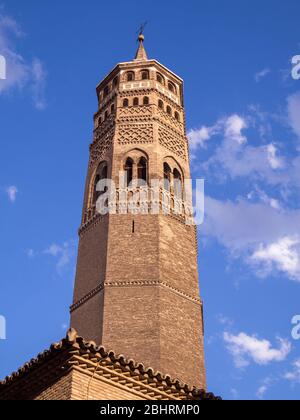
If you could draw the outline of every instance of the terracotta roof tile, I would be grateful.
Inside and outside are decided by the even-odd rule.
[[[77,334],[76,330],[70,329],[67,334],[66,337],[59,342],[51,345],[49,350],[43,352],[29,362],[24,364],[18,371],[13,373],[2,381],[0,381],[0,393],[14,383],[46,362],[50,360],[56,355],[60,353],[71,351],[76,349],[81,351],[81,355],[86,354],[93,355],[97,358],[107,359],[107,361],[114,365],[119,364],[124,367],[128,367],[130,371],[137,371],[142,375],[148,375],[150,378],[155,379],[160,382],[164,382],[170,387],[174,386],[177,390],[181,390],[190,395],[196,399],[205,400],[219,400],[220,398],[211,393],[207,393],[203,390],[192,387],[158,371],[155,371],[151,368],[146,368],[142,363],[138,363],[131,359],[126,359],[125,355],[118,355],[112,351],[108,351],[102,346],[97,346],[95,342],[91,341],[86,341]]]

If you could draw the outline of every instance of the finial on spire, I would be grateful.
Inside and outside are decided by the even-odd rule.
[[[147,21],[140,26],[140,27],[138,31],[138,39],[139,45],[135,58],[136,61],[143,61],[148,60],[148,57],[146,51],[144,47],[144,42],[145,38],[143,34],[144,32],[144,30],[147,24]]]

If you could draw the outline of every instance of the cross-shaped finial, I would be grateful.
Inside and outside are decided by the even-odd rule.
[[[148,22],[146,21],[143,23],[142,23],[137,32],[138,35],[141,36],[143,35],[146,25],[147,27]]]

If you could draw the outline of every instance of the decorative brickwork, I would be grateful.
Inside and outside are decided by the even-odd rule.
[[[82,220],[73,305],[71,307],[71,325],[85,338],[114,349],[129,356],[192,385],[202,388],[206,387],[204,357],[202,304],[199,294],[197,259],[197,245],[190,204],[175,191],[175,179],[182,181],[190,178],[190,173],[183,101],[183,80],[156,61],[140,58],[133,61],[119,64],[97,87],[99,109],[95,116],[96,129],[90,151],[90,166],[87,178]],[[108,203],[115,213],[100,217],[96,211],[96,169],[104,160],[107,165],[108,176],[116,182],[116,199]],[[118,185],[120,171],[125,171],[135,181],[141,173],[145,182],[155,179],[164,182],[167,176],[170,181],[170,190],[163,189],[151,199],[152,189],[135,200],[135,191],[130,187],[127,192]],[[139,193],[144,189],[138,185]],[[193,361],[186,365],[186,359]]]
[[[100,162],[104,157],[108,150],[112,148],[115,131],[114,127],[108,131],[108,132],[104,134],[99,131],[96,131],[95,136],[95,140],[93,144],[91,145],[90,150],[90,166],[94,165],[95,162]]]
[[[160,121],[171,128],[174,132],[175,129],[182,135],[180,136],[184,135],[184,127],[183,123],[180,122],[175,119],[174,117],[170,116],[165,112],[158,108],[157,111],[157,115]]]
[[[153,109],[149,106],[140,106],[138,107],[120,108],[118,112],[118,117],[122,123],[125,121],[129,122],[136,121],[136,117],[140,120],[145,120],[143,119],[149,120],[153,115]]]
[[[185,160],[187,159],[187,144],[185,138],[173,132],[169,129],[160,126],[158,130],[159,132],[159,143],[168,150],[172,152],[177,156]]]
[[[121,125],[118,130],[118,141],[120,145],[136,144],[140,144],[153,143],[153,124],[132,124],[130,125]]]

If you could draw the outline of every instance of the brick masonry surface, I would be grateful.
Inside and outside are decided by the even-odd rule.
[[[199,296],[196,231],[194,226],[188,226],[180,218],[169,215],[118,214],[99,216],[95,211],[95,184],[103,167],[107,167],[107,175],[118,183],[119,172],[124,170],[129,157],[133,163],[133,177],[137,177],[139,161],[143,157],[147,162],[147,179],[164,179],[164,164],[170,167],[170,181],[179,173],[182,180],[189,178],[190,173],[183,101],[183,81],[155,60],[148,60],[144,58],[117,66],[97,88],[99,108],[95,116],[95,128],[86,183],[73,305],[71,309],[71,324],[84,338],[114,349],[118,353],[124,354],[192,385],[205,388],[205,365],[204,361],[202,303]],[[145,69],[148,76],[143,80]],[[130,71],[134,80],[128,77]]]

